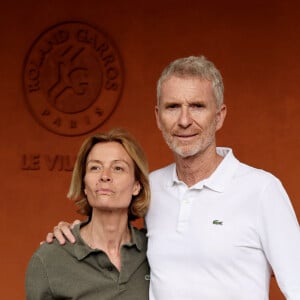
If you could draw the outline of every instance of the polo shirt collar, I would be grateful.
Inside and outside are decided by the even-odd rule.
[[[85,243],[81,237],[80,232],[80,228],[85,225],[89,221],[85,221],[75,225],[73,230],[72,231],[76,239],[76,243],[74,245],[74,254],[78,260],[81,260],[88,256],[89,254],[103,252],[102,250],[96,249],[92,249]],[[140,251],[141,251],[143,247],[143,243],[142,238],[141,236],[137,234],[136,230],[130,223],[129,228],[131,232],[132,241],[125,245],[123,246],[131,247],[135,246],[139,252]]]
[[[197,183],[190,188],[193,189],[201,189],[204,187],[208,188],[217,192],[223,192],[228,184],[231,180],[239,165],[239,161],[234,156],[231,148],[217,147],[216,150],[219,155],[223,156],[223,159],[216,169],[211,175],[211,176]],[[177,174],[176,170],[176,166],[177,165],[173,164],[172,177],[172,185],[181,184],[184,183],[179,180]]]

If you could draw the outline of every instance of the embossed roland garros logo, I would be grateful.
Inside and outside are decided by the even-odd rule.
[[[23,78],[25,97],[31,113],[40,124],[49,130],[59,135],[74,136],[86,133],[95,129],[108,119],[115,108],[121,96],[123,84],[123,70],[120,56],[116,48],[106,34],[91,25],[79,22],[66,22],[55,25],[41,34],[33,44],[25,60]]]

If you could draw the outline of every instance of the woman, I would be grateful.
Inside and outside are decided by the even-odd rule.
[[[150,192],[148,180],[148,171],[147,162],[144,154],[137,142],[124,130],[116,129],[104,134],[97,134],[90,137],[85,140],[78,154],[74,169],[68,196],[79,206],[78,212],[88,216],[88,221],[76,225],[73,230],[77,243],[67,243],[63,246],[59,246],[56,240],[51,244],[43,244],[34,254],[30,260],[26,275],[26,300],[69,299],[84,299],[93,300],[106,299],[139,300],[148,299],[149,268],[146,256],[147,241],[144,233],[130,225],[130,221],[144,216],[149,206]]]

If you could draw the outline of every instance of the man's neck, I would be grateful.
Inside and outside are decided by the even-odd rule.
[[[187,186],[191,187],[198,182],[207,178],[213,173],[220,163],[222,161],[223,157],[217,154],[215,147],[214,149],[205,151],[194,156],[184,158],[176,155],[175,158],[177,175],[179,180],[183,181]]]

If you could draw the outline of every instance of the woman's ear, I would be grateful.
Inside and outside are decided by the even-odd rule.
[[[137,196],[139,193],[141,189],[141,185],[139,181],[136,181],[134,185],[132,194],[133,196]]]

